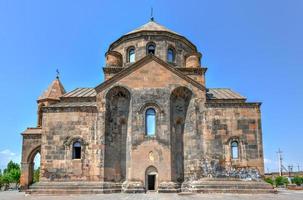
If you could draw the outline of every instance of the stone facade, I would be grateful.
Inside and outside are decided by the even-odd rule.
[[[234,181],[259,182],[264,172],[260,103],[247,103],[246,98],[228,89],[210,89],[205,86],[205,69],[200,65],[201,55],[193,44],[184,37],[152,21],[151,21],[141,27],[123,36],[113,43],[106,54],[106,64],[104,68],[105,82],[93,88],[78,88],[70,92],[66,93],[58,77],[38,100],[38,128],[29,128],[23,133],[22,172],[21,184],[24,189],[28,189],[32,181],[33,158],[37,152],[41,152],[41,178],[39,184],[31,187],[28,191],[44,191],[50,186],[59,192],[61,185],[72,190],[82,188],[85,193],[88,187],[95,188],[92,193],[107,192],[142,192],[146,190],[155,190],[159,192],[202,191],[201,184],[205,181]],[[147,109],[153,109],[155,113],[155,135],[147,135]],[[129,48],[135,48],[135,62],[130,62]],[[148,54],[148,44],[154,44],[155,52]],[[172,60],[169,60],[168,49],[173,49]],[[238,145],[235,150],[231,145],[234,141]],[[237,151],[237,157],[232,157],[233,151]],[[243,188],[256,188],[255,184]],[[75,144],[80,145],[80,150],[76,148]],[[217,187],[214,183],[211,187]]]

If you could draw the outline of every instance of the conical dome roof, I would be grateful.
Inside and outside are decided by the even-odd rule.
[[[141,38],[147,35],[155,35],[157,36],[164,35],[174,39],[175,40],[182,40],[182,42],[189,46],[189,47],[195,51],[196,51],[196,46],[189,40],[184,36],[165,27],[166,26],[161,25],[153,20],[152,18],[150,21],[139,27],[123,35],[115,41],[109,46],[108,51],[112,51],[115,47],[119,46],[121,43],[126,42],[130,39],[135,40],[133,39]]]
[[[169,29],[164,26],[159,24],[152,20],[147,23],[137,28],[132,31],[131,31],[124,35],[127,35],[143,31],[159,31],[168,32],[179,35],[179,34]]]
[[[67,93],[66,92],[61,82],[58,77],[51,83],[51,84],[48,88],[48,89],[44,91],[42,95],[38,98],[38,101],[49,100],[60,100],[60,98],[63,94]]]

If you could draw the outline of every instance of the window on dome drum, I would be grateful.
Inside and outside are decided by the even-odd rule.
[[[156,109],[150,108],[146,110],[145,117],[146,133],[147,136],[151,136],[155,135],[156,123],[156,114],[155,110]]]
[[[169,63],[173,63],[175,59],[175,57],[174,50],[170,48],[169,48],[167,52],[167,60]]]
[[[147,48],[147,52],[148,54],[152,54],[155,55],[155,49],[156,49],[154,44],[149,44]]]
[[[81,159],[81,143],[77,141],[78,142],[74,142],[73,145],[73,150],[72,154],[73,152],[72,157],[74,159]]]
[[[231,153],[232,159],[238,159],[239,155],[238,142],[235,141],[231,143]]]
[[[132,63],[135,62],[135,49],[134,48],[130,48],[128,52],[128,62]]]

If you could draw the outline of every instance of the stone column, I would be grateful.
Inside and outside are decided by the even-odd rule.
[[[32,183],[33,179],[33,175],[34,163],[30,163],[22,162],[21,165],[21,172],[20,183],[20,187],[22,191],[28,189],[30,184]]]

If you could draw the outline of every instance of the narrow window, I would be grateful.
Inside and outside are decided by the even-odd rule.
[[[150,108],[146,110],[146,135],[151,136],[155,135],[156,123],[156,113],[154,109],[152,108]]]
[[[80,142],[76,141],[78,142],[74,142],[73,145],[73,153],[72,158],[75,159],[81,159],[81,146]]]
[[[173,63],[175,59],[175,57],[174,50],[171,48],[169,48],[167,52],[167,60],[169,63]]]
[[[156,49],[154,44],[149,44],[147,48],[147,54],[151,54],[155,55],[155,49]]]
[[[128,61],[131,63],[135,62],[135,49],[134,48],[130,48],[128,52]]]
[[[235,141],[231,143],[231,147],[232,159],[238,159],[239,155],[238,148],[238,142]]]

